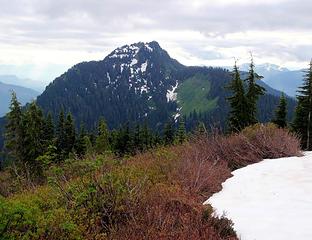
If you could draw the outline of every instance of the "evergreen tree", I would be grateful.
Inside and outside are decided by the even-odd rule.
[[[85,154],[88,154],[89,155],[94,153],[94,149],[92,143],[91,139],[90,141],[90,136],[86,135],[84,138],[85,148]]]
[[[173,144],[174,140],[175,132],[174,130],[171,122],[169,122],[164,126],[163,137],[164,141],[163,141],[165,145],[169,145]]]
[[[66,142],[65,141],[65,118],[63,109],[59,112],[58,121],[56,131],[56,147],[60,158],[62,158],[62,157],[64,154]]]
[[[232,96],[228,97],[227,99],[229,103],[231,108],[230,113],[228,120],[230,131],[235,131],[233,132],[239,131],[248,125],[248,120],[247,109],[248,109],[246,96],[245,95],[244,85],[242,80],[241,79],[238,66],[237,65],[236,60],[235,63],[232,75],[232,79],[231,83],[226,87],[232,92]]]
[[[287,114],[287,101],[285,96],[284,93],[282,93],[279,104],[275,112],[275,117],[272,122],[276,124],[277,126],[281,128],[285,128],[287,126],[287,122],[286,118]]]
[[[257,102],[260,96],[265,94],[265,89],[256,83],[257,80],[261,78],[261,77],[256,74],[254,70],[255,65],[254,64],[253,57],[251,57],[251,61],[248,76],[246,80],[247,84],[247,91],[246,96],[248,109],[247,110],[247,125],[251,125],[257,123],[257,116],[256,118],[257,112]]]
[[[101,118],[98,125],[98,131],[96,141],[96,150],[98,153],[102,153],[108,150],[110,150],[109,135],[109,133],[106,122],[105,121],[103,118]]]
[[[143,148],[142,150],[144,151],[148,149],[152,146],[152,137],[149,129],[148,126],[147,122],[145,122],[143,126],[141,137],[141,141],[143,144]]]
[[[185,122],[183,118],[181,118],[179,122],[177,133],[176,139],[178,143],[182,144],[186,139],[186,135]]]
[[[64,138],[65,144],[64,148],[65,156],[66,158],[68,154],[73,151],[75,143],[76,138],[76,134],[74,122],[73,118],[71,113],[68,113],[66,117],[66,120],[64,126]]]
[[[141,153],[143,150],[142,135],[141,127],[138,123],[135,127],[134,134],[133,138],[134,144],[137,150],[139,150]]]
[[[296,109],[296,113],[295,118],[293,124],[293,129],[299,134],[300,134],[302,141],[302,146],[307,150],[311,150],[312,148],[312,141],[311,137],[312,131],[312,122],[311,124],[312,118],[311,114],[312,112],[312,59],[310,63],[310,64],[305,76],[303,86],[298,90],[299,95],[297,96],[298,104]]]
[[[24,137],[23,150],[23,154],[24,162],[28,162],[33,169],[39,170],[40,166],[38,166],[35,160],[41,155],[43,155],[46,150],[45,139],[45,123],[42,111],[36,104],[34,101],[28,107],[24,115],[23,121],[23,125],[25,134]]]
[[[6,115],[7,121],[7,123],[5,131],[5,148],[8,154],[13,160],[20,161],[22,157],[23,138],[22,117],[21,103],[17,100],[16,94],[12,91],[12,96],[9,113]]]
[[[133,134],[131,132],[130,126],[128,121],[127,123],[123,129],[121,131],[121,135],[122,149],[122,154],[130,154],[130,155],[134,154],[135,151],[133,141]]]
[[[84,124],[80,124],[80,131],[76,141],[75,142],[75,151],[78,156],[80,156],[80,157],[85,155],[87,151],[86,134],[86,133],[85,129]]]
[[[195,132],[201,135],[206,134],[207,134],[207,131],[204,123],[203,122],[199,122],[196,127],[196,128]]]
[[[135,150],[134,147],[134,140],[130,131],[129,122],[122,127],[116,131],[113,131],[112,133],[114,137],[115,141],[114,147],[114,151],[117,155],[122,156],[126,154],[133,154]]]
[[[45,120],[44,133],[45,131],[45,139],[47,143],[47,146],[51,144],[52,144],[54,137],[54,127],[53,118],[51,112],[49,112]]]

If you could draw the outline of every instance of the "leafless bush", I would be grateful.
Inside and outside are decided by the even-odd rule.
[[[273,158],[300,155],[300,143],[298,138],[287,130],[278,128],[271,124],[265,125],[257,125],[247,128],[240,133],[226,136],[215,133],[208,136],[197,136],[188,143],[176,149],[177,153],[180,157],[176,170],[173,175],[182,186],[188,190],[202,195],[207,198],[215,192],[221,190],[221,183],[231,176],[231,171],[260,161],[265,158]]]
[[[232,228],[232,223],[228,220],[210,217],[206,218],[204,217],[204,206],[193,197],[182,192],[177,189],[173,191],[160,187],[156,188],[146,198],[137,210],[138,216],[127,225],[117,231],[113,234],[112,239],[147,239],[151,240],[162,239],[186,239],[193,240],[202,239],[210,239],[214,240],[225,239],[237,239],[234,231],[227,231]]]

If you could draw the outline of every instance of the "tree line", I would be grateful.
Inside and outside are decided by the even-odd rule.
[[[16,169],[28,175],[40,176],[44,168],[52,163],[59,163],[73,155],[79,158],[83,157],[87,154],[95,154],[112,153],[118,156],[133,155],[139,152],[143,152],[160,145],[170,145],[184,142],[187,138],[184,119],[182,118],[177,122],[168,122],[164,127],[162,134],[152,131],[149,127],[147,123],[141,124],[131,125],[127,123],[117,129],[109,130],[104,118],[100,118],[95,130],[86,130],[83,123],[77,126],[71,113],[66,113],[62,109],[58,115],[53,117],[51,113],[45,115],[40,107],[34,101],[23,108],[17,98],[16,94],[13,92],[10,106],[10,110],[7,116],[7,122],[5,134],[5,145],[4,150],[6,157],[6,162],[13,164]]]
[[[162,133],[152,131],[147,124],[133,124],[127,123],[117,129],[109,130],[104,118],[99,119],[96,130],[86,130],[83,124],[79,124],[79,128],[70,112],[65,113],[62,109],[56,117],[50,113],[45,115],[35,101],[23,108],[13,92],[9,113],[7,115],[7,122],[5,136],[5,149],[6,159],[27,175],[39,176],[45,167],[52,163],[59,163],[73,155],[83,158],[86,154],[111,152],[117,156],[131,155],[142,152],[160,145],[169,145],[177,143],[183,143],[187,137],[186,130],[185,117],[180,117],[178,124],[173,121],[165,124]],[[236,61],[232,72],[232,80],[226,88],[232,93],[227,99],[231,108],[228,118],[228,132],[238,132],[246,127],[258,122],[257,115],[257,102],[260,96],[265,93],[265,89],[256,83],[261,77],[255,72],[252,58],[246,80],[242,80]],[[294,121],[289,125],[286,120],[287,110],[286,96],[282,94],[272,122],[282,128],[288,127],[299,134],[302,140],[303,149],[312,149],[311,131],[312,127],[311,119],[312,103],[312,60],[306,73],[303,86],[298,90],[296,113]],[[196,125],[197,131],[206,132],[205,125],[197,121],[198,117],[194,111],[192,127]]]
[[[248,76],[245,82],[241,79],[240,72],[236,60],[232,73],[232,79],[230,83],[226,88],[230,90],[231,94],[227,99],[231,108],[228,119],[228,128],[230,132],[238,132],[246,127],[254,124],[258,122],[256,117],[257,111],[257,102],[260,96],[265,93],[265,89],[256,83],[256,80],[263,78],[255,73],[253,60],[251,57],[251,62],[249,68]],[[282,92],[279,103],[275,112],[275,117],[270,121],[282,128],[288,127],[293,131],[297,133],[301,139],[303,149],[310,150],[312,149],[312,84],[312,59],[307,70],[305,71],[305,75],[303,81],[303,85],[299,88],[297,98],[298,103],[296,107],[294,120],[289,125],[287,121],[287,102],[285,94]]]

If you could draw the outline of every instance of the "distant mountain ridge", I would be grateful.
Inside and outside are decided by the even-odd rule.
[[[186,68],[175,60],[171,59],[167,52],[161,49],[157,42],[152,42],[147,44],[139,43],[123,46],[115,50],[101,61],[84,62],[74,66],[61,76],[55,79],[37,99],[38,104],[46,110],[50,110],[55,113],[59,111],[61,107],[72,112],[78,121],[84,122],[89,126],[95,123],[100,116],[104,116],[112,128],[116,127],[125,122],[140,122],[147,120],[153,125],[158,125],[165,119],[169,117],[170,112],[176,111],[177,107],[175,102],[167,101],[167,92],[176,85],[177,74]]]
[[[297,94],[298,87],[302,85],[303,78],[304,74],[304,70],[290,70],[286,68],[278,66],[278,65],[266,63],[266,64],[255,65],[257,66],[255,68],[258,74],[264,77],[262,80],[264,82],[274,89],[281,91],[287,94],[288,96],[295,97]],[[239,68],[243,71],[247,71],[248,69],[248,64],[242,64]]]
[[[0,117],[5,115],[8,111],[11,98],[11,92],[14,91],[18,97],[22,105],[26,104],[26,103],[36,99],[36,98],[40,93],[32,89],[27,88],[11,84],[7,84],[0,82],[0,103],[1,101],[0,108]]]
[[[167,52],[155,41],[147,43],[140,42],[120,47],[113,51],[101,61],[82,62],[74,66],[53,81],[37,99],[38,104],[45,110],[57,114],[61,108],[72,112],[78,122],[84,122],[88,126],[93,126],[102,115],[112,129],[126,122],[148,122],[153,128],[160,129],[163,124],[169,120],[185,114],[187,117],[195,111],[201,114],[202,118],[208,123],[218,122],[224,125],[229,109],[226,99],[228,93],[224,88],[229,82],[231,78],[229,71],[221,68],[193,67],[188,67],[181,64],[176,60],[171,58]],[[272,116],[275,107],[278,102],[278,97],[281,93],[264,83],[260,82],[267,90],[266,96],[262,97],[259,103],[261,110],[259,114],[260,121],[268,121]],[[296,103],[290,99],[290,116]]]
[[[141,42],[123,46],[116,49],[100,61],[83,62],[75,65],[48,85],[45,90],[37,99],[38,105],[42,107],[45,112],[51,112],[56,116],[63,109],[72,113],[78,125],[83,122],[87,128],[95,128],[100,117],[104,117],[111,129],[116,128],[124,124],[147,123],[153,130],[162,131],[164,124],[170,121],[175,121],[183,115],[186,119],[186,125],[188,129],[193,128],[200,120],[208,126],[216,125],[225,127],[229,110],[229,106],[226,98],[230,95],[226,87],[231,80],[231,72],[223,68],[201,67],[194,66],[190,67],[182,65],[176,60],[171,58],[167,52],[155,41],[147,43]],[[261,122],[266,122],[271,120],[279,100],[280,92],[260,82],[267,90],[267,94],[261,97],[258,104],[258,117]],[[291,120],[296,103],[293,99],[288,98],[288,119]]]

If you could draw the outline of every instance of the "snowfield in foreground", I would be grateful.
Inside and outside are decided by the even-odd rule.
[[[312,240],[312,152],[306,152],[303,157],[295,157],[275,159],[269,159],[240,169],[233,172],[234,176],[223,183],[223,190],[215,194],[204,203],[210,203],[216,211],[218,215],[224,214],[233,221],[235,229],[239,237],[243,240],[282,240],[289,239]]]

